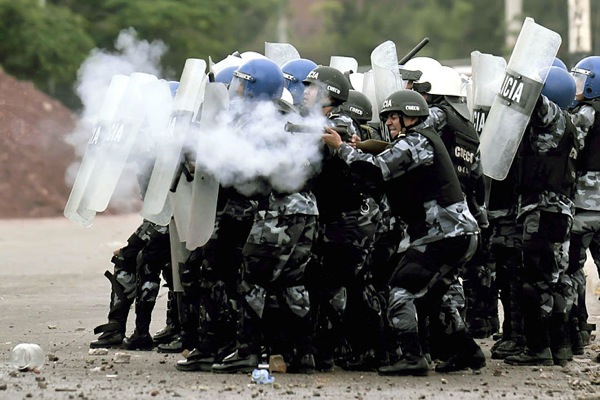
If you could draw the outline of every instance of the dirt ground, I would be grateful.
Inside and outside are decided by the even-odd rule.
[[[275,383],[266,385],[253,385],[248,375],[224,375],[177,371],[173,365],[182,355],[151,352],[131,352],[131,362],[124,364],[112,362],[117,350],[110,350],[107,355],[89,355],[88,343],[94,339],[93,327],[105,322],[109,297],[109,282],[103,276],[104,270],[111,268],[110,257],[113,250],[121,246],[140,221],[137,215],[111,216],[100,215],[91,228],[83,228],[62,217],[46,219],[0,220],[0,399],[133,399],[156,398],[214,399],[261,398],[299,399],[312,398],[341,399],[504,399],[600,399],[600,364],[594,360],[600,350],[600,340],[596,337],[584,356],[577,356],[567,367],[514,367],[489,359],[487,367],[478,376],[470,372],[449,374],[430,373],[428,377],[382,377],[374,373],[346,372],[337,369],[333,373],[308,375],[275,374]],[[16,371],[10,364],[11,348],[22,342],[38,343],[46,352],[46,363],[39,373]],[[166,291],[162,290],[154,315],[152,331],[162,328],[165,320]],[[589,296],[590,322],[600,325],[600,303],[590,290]],[[489,357],[492,339],[479,341]],[[132,312],[128,333],[134,328]],[[586,266],[596,280],[595,271]]]

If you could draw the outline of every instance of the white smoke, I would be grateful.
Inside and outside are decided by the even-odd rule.
[[[136,174],[139,165],[154,166],[153,175],[162,176],[158,167],[171,164],[155,162],[157,154],[162,161],[170,149],[178,149],[177,138],[186,138],[181,150],[188,151],[195,159],[196,167],[215,176],[222,186],[232,186],[245,194],[262,193],[271,188],[281,192],[299,191],[320,168],[322,143],[321,134],[325,121],[324,117],[301,118],[298,114],[284,114],[271,102],[237,102],[219,113],[211,124],[203,124],[202,110],[218,110],[219,100],[206,100],[212,107],[200,107],[193,114],[186,108],[178,108],[184,103],[178,102],[179,94],[174,100],[165,80],[159,78],[159,61],[166,48],[162,42],[149,43],[137,39],[132,29],[121,32],[115,46],[118,52],[112,53],[96,49],[81,66],[77,90],[84,105],[80,125],[69,139],[83,158],[84,166],[92,133],[100,127],[100,144],[92,147],[102,155],[96,158],[93,172],[87,181],[86,192],[82,203],[92,210],[102,211],[98,193],[112,193],[109,204],[124,211],[139,211],[140,188]],[[114,194],[102,178],[119,169],[126,159],[128,161]],[[195,107],[199,107],[202,91],[189,83],[189,77],[184,70],[180,92],[194,95],[198,91]],[[292,134],[284,129],[288,121],[312,127],[309,132]],[[197,111],[200,116],[200,124],[172,124],[183,117],[192,119]],[[118,98],[114,93],[114,83],[120,77],[126,81]],[[78,180],[83,169],[78,166],[69,169],[71,174],[78,173]],[[138,86],[132,84],[142,73],[149,74],[142,76],[144,83]],[[73,184],[76,176],[69,176],[68,181]],[[175,133],[172,128],[189,130]],[[225,92],[222,100],[227,101],[228,97]],[[169,118],[172,112],[176,119]],[[105,111],[111,108],[112,114]]]
[[[82,64],[78,72],[78,79],[76,85],[76,91],[82,101],[82,108],[77,126],[73,132],[65,140],[74,147],[76,155],[83,157],[94,132],[99,124],[107,121],[99,121],[99,115],[106,99],[107,91],[114,76],[120,75],[127,76],[137,72],[149,74],[158,77],[161,71],[160,62],[161,58],[167,49],[166,45],[161,41],[148,42],[137,38],[137,34],[133,27],[120,32],[115,43],[115,52],[110,52],[103,49],[95,49],[91,51],[88,57]],[[132,206],[139,198],[139,189],[137,180],[135,176],[135,167],[128,164],[122,176],[111,200],[111,206],[127,211],[133,211]],[[80,169],[80,160],[68,167],[65,178],[69,186],[73,184]],[[130,112],[137,105],[127,104]]]
[[[261,191],[265,183],[279,192],[292,192],[300,190],[314,173],[319,170],[321,161],[320,150],[322,143],[320,134],[325,123],[323,117],[315,117],[301,121],[303,125],[313,127],[313,132],[295,133],[286,132],[285,125],[299,116],[291,114],[281,114],[272,102],[251,103],[233,103],[229,112],[220,116],[221,122],[220,128],[197,132],[196,137],[201,138],[196,142],[197,158],[196,165],[218,177],[222,185],[234,187],[243,193],[248,194]]]

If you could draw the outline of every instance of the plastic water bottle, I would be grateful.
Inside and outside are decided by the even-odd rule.
[[[44,361],[44,353],[42,349],[39,345],[31,343],[21,343],[14,347],[12,351],[12,365],[17,369],[21,371],[30,371],[42,368]]]
[[[274,378],[270,375],[268,370],[264,369],[254,369],[252,373],[252,382],[258,384],[269,384],[274,382]]]

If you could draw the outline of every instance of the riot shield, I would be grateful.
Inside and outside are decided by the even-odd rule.
[[[189,251],[205,244],[213,233],[216,215],[217,201],[219,189],[219,179],[204,169],[200,161],[204,155],[196,151],[196,163],[193,182],[189,230],[186,239],[186,246]],[[209,83],[206,87],[204,100],[200,117],[197,140],[202,141],[205,135],[217,129],[220,120],[219,115],[228,108],[229,97],[227,88],[219,83]]]
[[[179,269],[180,269],[180,265],[186,262],[190,253],[185,247],[185,244],[179,239],[177,225],[174,219],[172,219],[169,225],[169,235],[170,243],[173,286],[173,290],[176,292],[183,292],[183,288],[181,283]]]
[[[371,102],[373,111],[373,116],[371,122],[376,123],[380,122],[379,117],[379,111],[381,107],[377,100],[373,71],[369,70],[363,74],[363,78],[362,93],[366,95]]]
[[[91,226],[95,217],[96,211],[82,208],[82,202],[87,204],[87,200],[83,200],[90,177],[98,160],[106,156],[103,150],[104,142],[108,133],[109,128],[113,121],[117,111],[117,107],[127,87],[130,77],[123,75],[115,75],[112,79],[105,95],[97,117],[97,120],[94,131],[88,143],[66,205],[63,213],[65,217],[74,222],[85,227]]]
[[[330,67],[336,68],[343,73],[351,71],[354,73],[358,73],[358,63],[356,59],[352,57],[342,56],[330,56]]]
[[[300,58],[300,54],[294,46],[288,43],[281,43],[265,42],[265,56],[273,61],[280,67],[286,63],[286,62]]]
[[[173,96],[168,82],[162,79],[142,87],[142,92],[146,100],[146,119],[147,123],[146,128],[142,131],[143,137],[138,144],[147,156],[151,163],[155,162],[157,156],[162,149],[161,144],[164,142],[170,117],[173,109]],[[145,219],[162,226],[168,226],[172,213],[170,203],[166,201],[161,212],[157,214],[148,214],[142,215]],[[145,182],[142,186],[142,199],[145,198],[146,185]]]
[[[209,57],[210,67],[210,71],[215,75],[222,71],[222,70],[231,66],[239,67],[244,61],[241,57],[237,56],[229,55],[227,57],[217,63],[213,63]]]
[[[179,178],[175,192],[169,192],[169,200],[172,206],[173,215],[177,228],[177,233],[179,238],[182,242],[186,242],[188,239],[188,234],[190,222],[190,215],[193,186],[192,180],[189,180],[183,175]]]
[[[478,134],[481,134],[494,99],[500,88],[506,67],[506,63],[505,59],[501,57],[483,53],[474,50],[471,54],[471,63],[472,69],[470,90],[468,93],[468,102],[470,106],[473,124]]]
[[[190,126],[201,103],[204,95],[204,90],[207,80],[205,72],[206,64],[204,60],[194,59],[187,59],[180,81],[180,85],[174,100],[173,109],[166,132],[165,140],[160,145],[160,151],[157,155],[144,200],[141,212],[142,216],[159,214],[163,208],[177,171],[180,164],[182,150],[188,139],[188,135],[191,130]]]
[[[374,115],[376,110],[378,116],[380,107],[383,102],[390,94],[403,88],[403,81],[399,71],[397,54],[395,44],[391,41],[386,41],[375,48],[371,54],[371,63],[373,74],[376,102],[374,104]]]
[[[482,131],[480,145],[482,165],[484,174],[496,180],[502,180],[506,177],[532,113],[536,102],[542,90],[548,68],[553,62],[561,43],[560,34],[535,23],[533,19],[528,17],[525,20],[508,63],[500,89],[495,98]]]
[[[89,181],[88,188],[83,206],[88,209],[103,212],[107,207],[126,163],[135,144],[145,116],[144,110],[145,100],[142,95],[141,86],[157,80],[156,76],[143,73],[132,73],[125,91],[118,105],[114,121],[111,125],[103,145],[103,157],[96,162],[93,172]]]

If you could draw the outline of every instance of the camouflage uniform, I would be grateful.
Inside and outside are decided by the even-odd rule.
[[[140,237],[146,244],[138,254],[135,303],[135,311],[136,315],[135,324],[135,331],[139,334],[148,333],[152,314],[160,288],[161,272],[168,282],[168,286],[172,287],[171,255],[170,251],[169,230],[168,226],[160,226],[145,220],[144,227]]]
[[[112,258],[114,269],[113,273],[106,271],[105,275],[111,282],[112,287],[108,323],[94,328],[94,334],[103,333],[97,342],[92,342],[90,347],[106,347],[101,345],[107,337],[115,334],[123,339],[126,329],[126,324],[130,309],[135,300],[136,306],[136,328],[139,322],[140,329],[148,329],[150,317],[158,292],[160,279],[159,275],[162,270],[168,284],[172,284],[170,278],[170,254],[164,254],[164,235],[167,236],[167,250],[168,248],[168,229],[145,220],[128,239],[126,246],[118,250]],[[160,258],[152,261],[148,258],[153,254],[159,254]],[[116,341],[110,345],[120,345],[121,340]]]
[[[569,292],[571,288],[570,281],[565,273],[570,231],[573,217],[573,203],[571,199],[574,181],[574,168],[569,168],[577,154],[575,130],[568,116],[555,104],[542,95],[535,108],[521,145],[520,161],[519,204],[517,219],[523,223],[523,270],[521,296],[527,350],[522,354],[506,357],[505,362],[516,364],[527,363],[530,355],[547,363],[547,349],[551,350],[554,362],[562,364],[569,358],[566,352],[568,336],[565,331]],[[545,166],[554,166],[552,171],[543,170]]]
[[[419,125],[407,131],[405,136],[399,135],[384,152],[376,156],[360,152],[345,144],[337,150],[337,154],[349,165],[359,161],[377,166],[385,183],[385,191],[390,201],[393,213],[407,223],[407,231],[410,238],[410,244],[391,277],[388,307],[388,318],[395,332],[395,342],[406,360],[422,357],[417,318],[417,302],[423,315],[443,315],[443,324],[450,332],[448,343],[457,353],[471,355],[481,350],[469,335],[464,322],[452,303],[452,297],[447,295],[458,267],[472,256],[476,246],[477,222],[469,211],[448,154],[440,137],[432,130]],[[401,187],[410,187],[413,191],[410,196],[402,196]],[[392,373],[395,366],[379,368],[381,373]],[[422,179],[439,180],[434,183]]]
[[[600,272],[600,171],[586,169],[582,164],[578,169],[579,175],[574,199],[575,213],[571,235],[569,253],[569,264],[568,273],[571,278],[576,296],[570,315],[570,323],[571,343],[574,354],[583,354],[583,347],[589,340],[589,335],[594,326],[587,323],[588,316],[586,304],[586,279],[583,268],[587,258],[587,249],[591,252],[592,259]],[[578,139],[582,151],[586,150],[586,140],[589,135],[598,134],[591,130],[599,117],[600,112],[596,112],[593,107],[587,104],[582,104],[571,111],[574,123],[586,134]],[[595,139],[590,136],[589,141]],[[591,153],[596,150],[590,149]]]
[[[316,327],[315,340],[318,368],[329,371],[333,366],[333,360],[336,349],[344,349],[343,359],[339,363],[350,368],[373,368],[378,362],[377,358],[380,354],[363,363],[364,356],[373,353],[381,347],[384,322],[379,298],[369,279],[368,258],[373,248],[378,225],[381,217],[379,206],[381,199],[377,185],[368,175],[372,169],[369,165],[350,167],[328,150],[324,148],[323,168],[315,180],[314,189],[319,210],[319,222],[314,251],[314,258],[309,271],[309,288]],[[352,119],[338,110],[333,110],[327,117],[331,126],[347,126],[349,137],[359,132]],[[359,360],[352,360],[351,365],[346,362],[356,356]]]
[[[266,345],[270,354],[282,354],[292,370],[296,365],[296,361],[307,355],[313,356],[315,352],[312,343],[312,324],[310,318],[310,306],[309,295],[304,282],[306,267],[310,259],[315,233],[318,212],[314,195],[309,191],[286,194],[273,192],[266,198],[260,200],[254,222],[242,251],[243,257],[242,280],[240,287],[240,318],[237,339],[240,356],[250,353],[260,355],[261,345]]]
[[[228,353],[234,345],[238,318],[237,302],[242,260],[242,249],[250,231],[257,208],[257,203],[233,189],[221,187],[220,191],[214,230],[211,237],[205,245],[192,251],[180,270],[181,280],[184,291],[184,315],[182,319],[182,335],[185,348],[194,348],[186,360],[178,361],[176,368],[182,370],[204,370],[209,371],[213,363]]]
[[[488,225],[487,212],[485,203],[486,195],[486,189],[478,146],[479,142],[477,133],[472,123],[463,117],[441,96],[432,96],[432,103],[429,110],[429,116],[425,122],[425,126],[430,126],[438,132],[442,138],[451,157],[468,204],[471,212],[476,218],[481,229],[485,229]],[[470,332],[476,337],[485,338],[491,334],[491,319],[490,310],[494,310],[491,297],[492,273],[485,259],[485,244],[480,236],[479,244],[475,256],[461,268],[460,275],[464,291],[454,293],[462,293],[466,298],[456,298],[456,304],[460,304],[465,299],[467,304],[466,317]],[[457,279],[456,286],[461,283]]]

